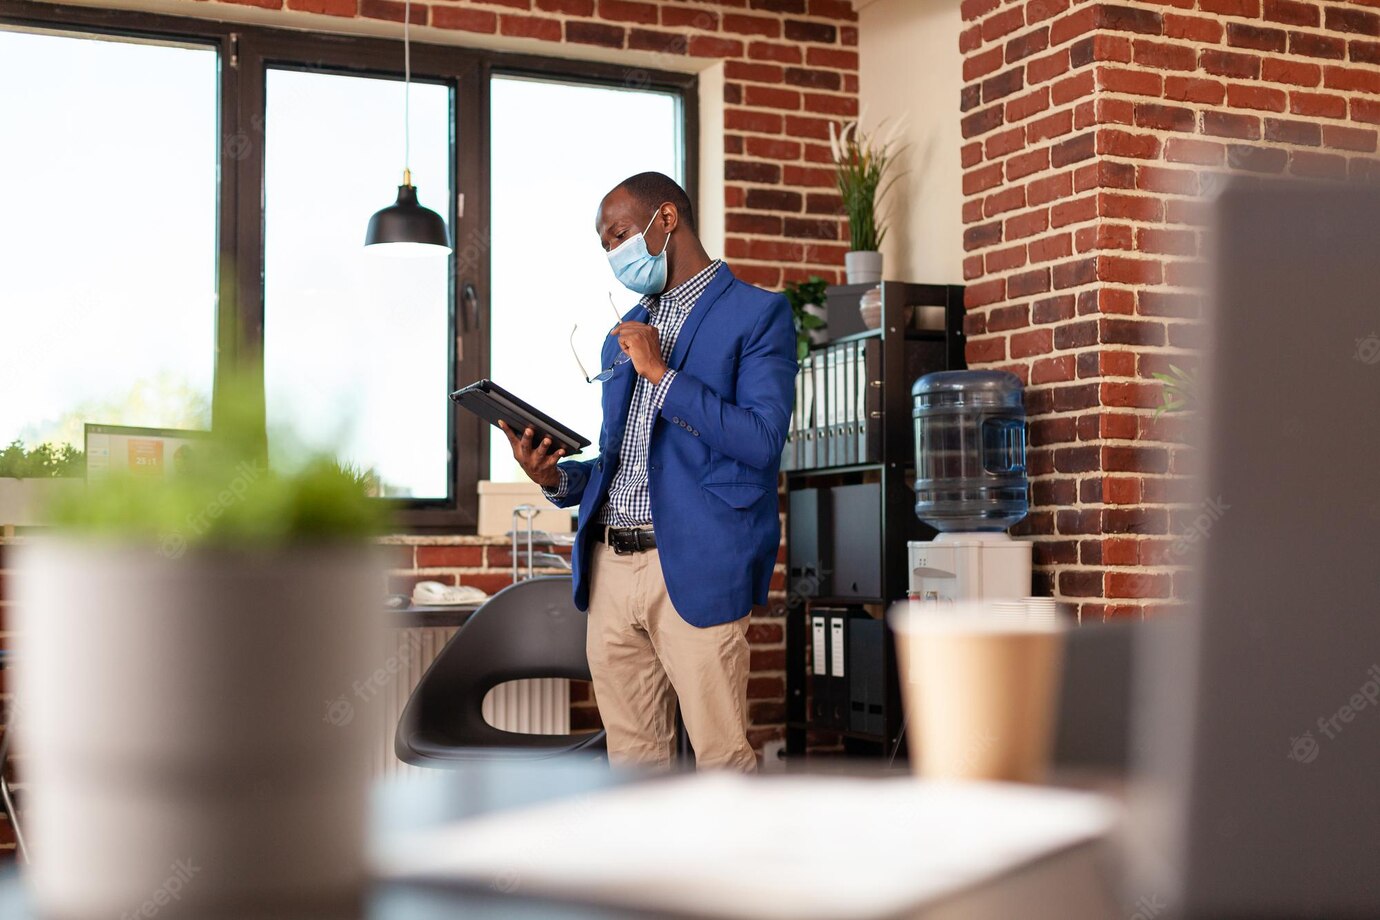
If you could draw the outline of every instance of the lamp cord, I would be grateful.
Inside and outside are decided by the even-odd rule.
[[[411,72],[410,63],[410,0],[405,0],[404,25],[404,49],[405,71],[404,107],[405,169],[405,184],[411,185],[410,174],[410,76]]]

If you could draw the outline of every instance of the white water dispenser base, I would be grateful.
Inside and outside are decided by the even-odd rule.
[[[1025,598],[1032,593],[1032,542],[1013,538],[1005,532],[971,532],[967,533],[939,533],[933,541],[912,541],[908,543],[910,597],[917,600],[956,601],[964,600]]]

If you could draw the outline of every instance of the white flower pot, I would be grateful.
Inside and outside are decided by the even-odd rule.
[[[879,283],[882,279],[882,253],[878,251],[850,251],[845,254],[845,265],[847,284],[872,284]]]
[[[18,673],[16,730],[25,759],[26,831],[34,861],[26,874],[37,915],[79,919],[145,915],[140,910],[155,909],[160,917],[329,916],[355,911],[363,894],[370,718],[353,718],[353,705],[364,705],[354,692],[382,665],[382,563],[370,546],[306,546],[272,550],[191,549],[171,559],[153,547],[47,537],[15,548]]]

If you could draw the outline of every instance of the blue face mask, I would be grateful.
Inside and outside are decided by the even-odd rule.
[[[645,239],[645,233],[657,219],[655,213],[644,231],[625,241],[606,255],[617,280],[633,292],[646,296],[660,294],[665,288],[667,277],[667,249],[669,245],[669,232],[661,253],[654,256],[649,253]]]

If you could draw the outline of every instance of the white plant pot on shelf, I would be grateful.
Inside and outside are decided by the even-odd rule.
[[[365,815],[373,718],[392,673],[382,643],[383,566],[369,545],[304,544],[272,549],[205,548],[168,540],[129,546],[95,539],[40,537],[14,549],[19,712],[14,722],[26,761],[26,829],[34,861],[26,873],[36,914],[80,920],[129,914],[175,886],[170,916],[347,916],[358,909],[365,887]]]
[[[845,261],[846,279],[848,284],[876,284],[882,280],[882,267],[883,259],[881,251],[850,251],[845,254]]]

